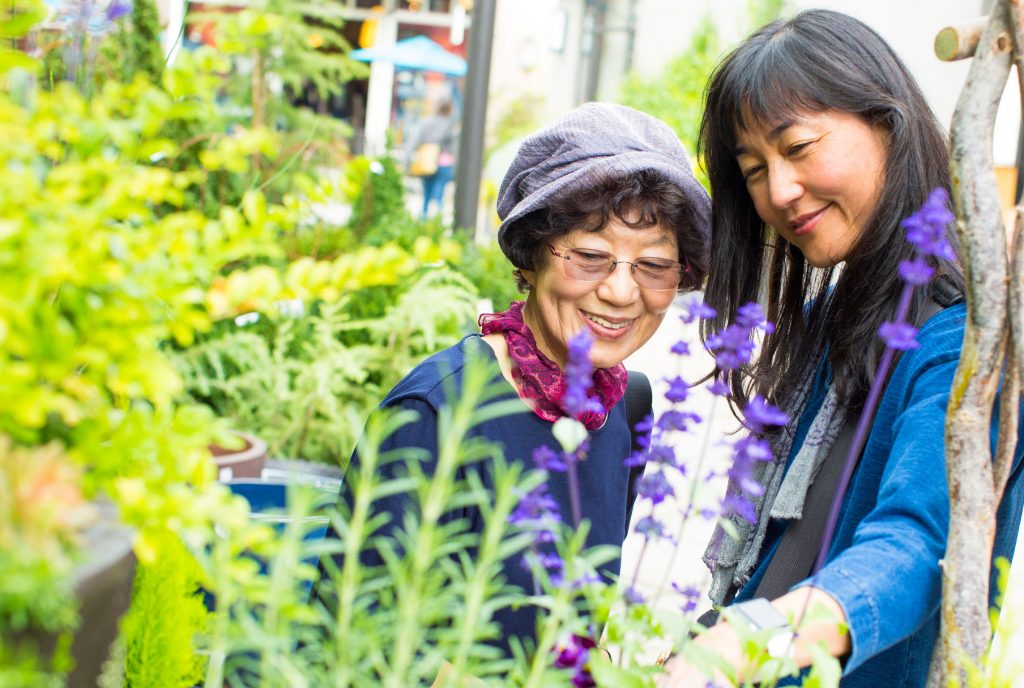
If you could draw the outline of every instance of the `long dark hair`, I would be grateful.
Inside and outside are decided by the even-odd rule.
[[[733,319],[740,305],[760,299],[777,330],[765,339],[759,358],[750,367],[734,373],[729,380],[736,405],[743,404],[754,390],[782,403],[826,346],[839,398],[852,408],[862,403],[885,344],[878,337],[879,326],[894,315],[902,286],[898,272],[899,261],[911,257],[912,249],[898,223],[922,204],[933,187],[950,188],[946,137],[906,67],[878,34],[856,19],[833,11],[809,10],[765,26],[750,36],[717,67],[709,83],[699,142],[711,183],[713,232],[706,300],[719,314],[701,327],[703,339]],[[785,241],[759,219],[736,160],[737,132],[753,124],[777,124],[792,115],[807,112],[838,111],[855,115],[887,132],[887,157],[877,205],[841,268],[818,269],[807,263],[799,249]],[[935,267],[962,292],[963,278],[959,263],[942,261]],[[917,319],[927,297],[919,288],[908,317]],[[959,255],[958,241],[949,227],[950,240]]]

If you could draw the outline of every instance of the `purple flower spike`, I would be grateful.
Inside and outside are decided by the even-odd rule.
[[[677,376],[673,379],[669,380],[669,388],[665,395],[666,399],[673,403],[682,403],[688,398],[689,392],[689,386],[683,378]]]
[[[673,354],[683,356],[688,356],[690,353],[689,345],[687,342],[680,340],[673,345],[670,349],[670,352]]]
[[[698,319],[710,319],[715,317],[717,313],[714,309],[708,306],[702,301],[694,301],[684,304],[683,309],[684,313],[680,316],[681,320],[684,324],[688,324],[692,323]]]
[[[926,261],[923,257],[918,256],[914,259],[909,261],[901,261],[899,265],[899,273],[904,282],[913,285],[924,285],[928,283],[934,274],[935,270]]]
[[[728,384],[722,378],[715,378],[712,382],[707,385],[707,388],[710,393],[716,396],[725,397],[729,395],[730,391]]]
[[[538,469],[542,470],[558,472],[565,472],[567,467],[560,454],[556,452],[546,445],[542,445],[534,450],[532,456],[535,465]]]
[[[664,412],[658,419],[657,426],[661,431],[676,431],[685,432],[689,430],[692,425],[701,423],[702,419],[699,415],[693,412],[674,410],[671,409]]]
[[[652,516],[646,516],[638,521],[635,527],[635,531],[647,539],[661,538],[672,539],[667,535],[663,524]]]
[[[631,586],[624,591],[624,598],[627,603],[632,604],[645,604],[645,599],[641,593]]]
[[[589,352],[593,344],[593,340],[589,332],[584,329],[570,339],[568,343],[567,363],[565,370],[566,386],[561,402],[563,410],[572,418],[578,418],[586,412],[600,413],[604,410],[599,401],[588,394],[593,384],[593,367],[589,357]]]
[[[700,590],[694,586],[683,587],[673,581],[672,588],[686,600],[682,608],[684,614],[695,610],[701,596]]]
[[[944,188],[933,189],[926,201],[918,211],[902,221],[901,225],[907,230],[907,238],[922,254],[940,257],[952,260],[955,256],[952,247],[946,238],[946,228],[955,219],[948,206],[948,195]]]
[[[743,365],[749,362],[755,347],[750,338],[750,329],[734,324],[714,334],[708,338],[708,347],[715,355],[716,364],[720,370],[730,371],[738,369]]]
[[[738,515],[752,525],[756,523],[757,519],[754,506],[748,499],[741,495],[730,494],[725,496],[722,502],[722,516],[727,518],[733,515]]]
[[[761,434],[770,426],[785,426],[789,421],[789,417],[781,410],[767,403],[764,398],[759,395],[755,395],[744,409],[744,426],[755,434]]]
[[[113,22],[130,13],[132,9],[132,4],[127,2],[123,2],[119,0],[115,0],[106,8],[106,17],[107,21]]]
[[[662,470],[647,473],[638,481],[637,490],[638,496],[642,498],[648,499],[654,504],[658,504],[674,494],[673,490]]]
[[[918,330],[910,324],[901,322],[884,322],[879,329],[879,335],[885,340],[887,347],[902,351],[918,348],[920,344],[916,341],[915,337]]]

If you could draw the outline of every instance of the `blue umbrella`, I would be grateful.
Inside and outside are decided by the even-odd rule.
[[[455,76],[464,76],[467,71],[467,65],[464,59],[447,51],[440,45],[425,36],[415,36],[389,45],[355,50],[348,53],[351,58],[361,61],[369,62],[380,60],[393,63],[396,67],[414,70],[435,72]]]

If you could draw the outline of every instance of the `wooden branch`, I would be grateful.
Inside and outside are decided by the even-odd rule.
[[[996,461],[994,467],[994,488],[997,502],[1001,499],[1012,467],[1013,452],[1016,448],[1017,429],[1015,424],[1004,431],[1004,407],[1013,405],[1012,413],[1019,414],[1019,398],[1024,385],[1024,203],[1016,208],[1008,284],[1009,294],[1009,338],[1007,350],[1008,358],[1000,414],[1000,444],[1003,440],[1004,432],[1008,432],[1006,449],[1002,450],[997,446]],[[1013,41],[1012,57],[1016,67],[1021,101],[1021,112],[1024,116],[1024,0],[1012,0],[1008,5],[1009,24]],[[1024,170],[1018,170],[1018,174],[1024,174]],[[1011,387],[1011,379],[1016,387]]]
[[[965,260],[968,312],[961,357],[950,394],[946,431],[947,476],[951,506],[949,535],[943,567],[942,636],[932,664],[931,685],[967,684],[967,663],[979,666],[991,638],[988,610],[988,586],[996,508],[989,426],[1003,358],[1007,312],[1007,257],[1005,237],[991,153],[993,124],[1011,64],[1008,43],[1009,18],[1007,0],[998,0],[982,34],[953,118],[951,145],[951,167],[954,202]]]
[[[958,26],[949,26],[942,29],[937,33],[934,42],[934,52],[939,59],[945,61],[954,61],[972,57],[977,49],[983,30],[988,23],[990,17],[984,16],[970,23]]]
[[[1007,348],[1007,359],[1000,408],[999,444],[993,469],[993,485],[997,502],[1001,499],[1011,470],[1017,437],[1017,424],[1004,429],[1005,419],[1003,414],[1018,414],[1021,391],[1024,387],[1024,204],[1016,206],[1015,223],[1010,262],[1010,272],[1008,281],[1009,297],[1009,336]],[[1006,448],[1002,447],[1006,433]],[[1024,30],[1017,35],[1024,36]]]

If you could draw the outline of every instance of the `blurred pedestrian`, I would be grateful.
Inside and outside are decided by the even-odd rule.
[[[454,175],[455,156],[454,152],[458,134],[458,123],[452,114],[453,110],[450,101],[443,101],[438,105],[435,113],[425,118],[410,141],[409,170],[410,175],[420,177],[422,181],[423,191],[422,218],[429,218],[431,203],[435,204],[437,214],[442,211],[446,187]]]

